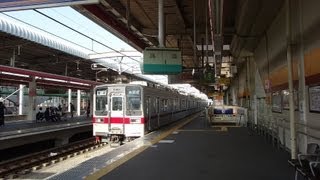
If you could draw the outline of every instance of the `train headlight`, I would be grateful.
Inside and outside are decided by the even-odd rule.
[[[101,118],[97,118],[96,121],[97,122],[102,122],[102,119]]]

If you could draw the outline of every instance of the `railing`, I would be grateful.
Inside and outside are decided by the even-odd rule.
[[[265,136],[267,140],[269,135],[272,139],[273,144],[276,140],[278,147],[282,146],[283,148],[288,150],[286,146],[287,144],[287,135],[286,131],[290,131],[289,125],[287,125],[291,122],[287,119],[282,117],[274,117],[269,119],[271,120],[268,120],[267,116],[264,116],[264,118],[259,118],[258,120],[258,124],[254,127],[256,127],[257,134]],[[320,137],[307,133],[306,132],[307,130],[320,131],[320,128],[314,127],[302,123],[296,122],[298,123],[295,123],[297,127],[297,134],[305,136],[312,138],[316,140],[320,140]],[[303,129],[305,130],[300,130]]]

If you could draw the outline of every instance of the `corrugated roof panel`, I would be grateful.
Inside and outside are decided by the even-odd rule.
[[[71,43],[61,39],[59,37],[52,35],[48,33],[47,34],[43,32],[41,33],[35,32],[31,29],[33,28],[29,28],[26,26],[24,27],[20,24],[16,23],[10,19],[4,16],[0,16],[0,31],[31,41],[51,48],[62,51],[69,54],[86,59],[89,59],[89,55],[83,51],[80,50]]]

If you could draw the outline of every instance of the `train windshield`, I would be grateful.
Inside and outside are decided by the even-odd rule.
[[[98,115],[107,115],[108,111],[108,94],[107,89],[98,89],[96,92],[96,103],[95,114]]]
[[[128,86],[126,89],[126,114],[130,116],[142,115],[141,104],[141,87],[137,86]]]

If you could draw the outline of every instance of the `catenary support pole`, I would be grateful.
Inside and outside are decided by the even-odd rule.
[[[20,91],[19,89],[19,98],[18,96],[19,100],[18,115],[22,115],[23,111],[23,103],[24,95],[23,90],[25,86],[25,85],[20,84],[19,87]]]
[[[197,52],[196,43],[196,16],[195,18],[196,14],[196,7],[195,9],[196,4],[196,0],[193,0],[193,61],[195,66],[199,65],[198,64],[197,60],[197,56],[196,52],[197,54],[196,50]]]
[[[29,83],[29,91],[28,108],[28,114],[27,116],[28,120],[35,120],[36,116],[36,101],[35,103],[36,97],[36,84],[35,77],[32,77],[32,81],[30,82]]]
[[[81,91],[79,90],[77,90],[77,116],[80,116],[81,100]]]
[[[291,159],[296,159],[296,131],[294,115],[294,108],[293,89],[293,79],[292,60],[292,43],[291,24],[291,7],[290,9],[291,4],[291,0],[286,0],[286,27],[287,47],[287,60],[288,76],[289,96],[289,104],[290,130],[290,134],[291,154]]]
[[[71,108],[70,104],[72,101],[72,90],[70,89],[68,89],[68,112],[71,112]]]
[[[299,0],[298,10],[299,16],[299,38],[298,42],[300,43],[299,46],[299,59],[298,63],[299,83],[299,107],[300,117],[300,121],[306,124],[307,123],[306,114],[306,92],[305,75],[304,56],[304,51],[303,32],[303,17],[302,4],[302,0]],[[304,136],[302,141],[305,145],[306,148],[307,146],[307,136]],[[306,134],[307,132],[307,130],[305,126],[303,130]]]

